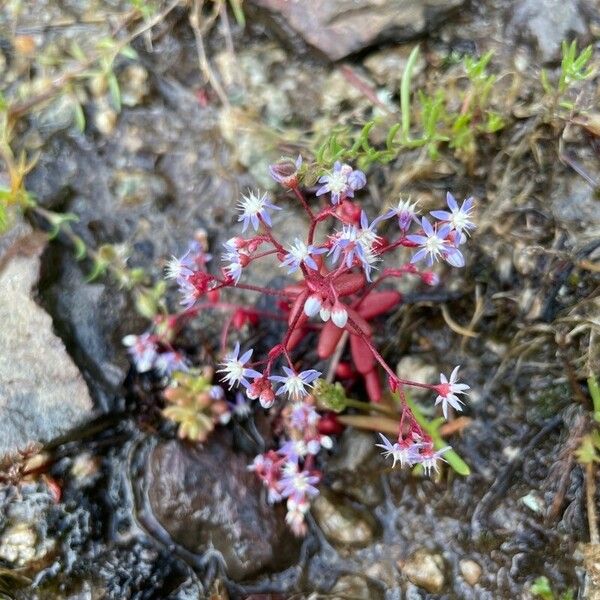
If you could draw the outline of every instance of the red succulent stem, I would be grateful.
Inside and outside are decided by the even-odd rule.
[[[315,217],[313,213],[304,196],[300,190],[298,186],[292,187],[292,189],[297,198],[298,198],[311,221],[311,225],[315,221]]]

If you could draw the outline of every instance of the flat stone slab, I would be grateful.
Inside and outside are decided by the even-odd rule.
[[[87,387],[79,371],[70,358],[61,339],[54,334],[52,319],[35,301],[32,291],[38,279],[41,253],[45,244],[43,235],[32,233],[27,225],[21,223],[0,241],[0,456],[21,449],[34,442],[46,442],[85,422],[92,416],[93,404]]]
[[[433,29],[443,21],[453,10],[464,4],[464,0],[249,0],[251,4],[267,10],[284,32],[292,31],[299,35],[310,45],[322,52],[331,60],[338,60],[373,45],[383,42],[400,42],[407,41]]]

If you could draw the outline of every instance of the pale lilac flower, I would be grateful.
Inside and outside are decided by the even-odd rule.
[[[335,205],[345,198],[354,196],[354,191],[363,187],[366,185],[366,178],[363,172],[358,170],[354,170],[348,165],[336,161],[332,171],[319,179],[319,183],[323,184],[316,192],[317,196],[327,193],[331,193],[331,202]]]
[[[233,402],[227,401],[231,414],[236,417],[240,419],[247,419],[252,412],[251,402],[247,401],[246,397],[238,391],[235,396],[235,401]]]
[[[406,239],[420,246],[420,248],[411,259],[411,264],[426,258],[429,266],[433,265],[434,261],[438,261],[441,257],[453,266],[460,267],[464,266],[464,257],[458,249],[448,241],[447,237],[450,233],[452,229],[449,224],[445,224],[435,230],[425,216],[421,220],[421,225],[425,235],[408,235]]]
[[[164,352],[158,355],[155,361],[155,369],[163,376],[168,376],[177,371],[188,371],[189,365],[185,357],[181,352],[173,351],[167,351],[169,352]]]
[[[140,373],[144,373],[150,371],[154,366],[158,354],[154,336],[147,332],[138,336],[134,335],[128,335],[123,338],[122,343],[126,346],[136,369]]]
[[[247,466],[247,469],[256,473],[259,478],[267,488],[268,492],[268,496],[267,500],[271,504],[282,500],[280,479],[281,473],[281,465],[284,459],[280,458],[274,451],[270,451],[265,454],[260,454],[255,457],[252,464]]]
[[[444,453],[451,449],[451,447],[447,446],[436,451],[434,451],[433,443],[430,442],[422,449],[416,462],[417,463],[422,465],[425,475],[430,476],[432,471],[439,472],[438,461],[440,460],[447,462],[443,457]]]
[[[258,231],[261,219],[269,228],[272,224],[268,209],[275,210],[281,210],[281,208],[276,206],[269,202],[269,197],[265,192],[261,195],[257,192],[250,192],[238,202],[238,208],[242,212],[237,222],[243,222],[242,232],[245,232],[249,225],[251,224],[254,230]]]
[[[388,457],[392,457],[393,461],[392,467],[393,469],[398,461],[403,468],[406,465],[411,466],[419,461],[419,452],[420,444],[408,441],[401,443],[397,442],[393,444],[390,442],[388,438],[381,433],[378,433],[384,443],[375,445],[383,449],[382,455],[387,459]]]
[[[198,300],[203,294],[203,291],[198,289],[189,280],[183,279],[178,280],[178,290],[181,295],[180,305],[181,305],[186,309],[190,309]]]
[[[283,369],[285,376],[271,376],[270,379],[276,382],[284,384],[277,390],[277,396],[285,392],[293,400],[297,400],[304,396],[308,395],[306,388],[322,374],[319,371],[312,369],[296,373],[294,370],[284,366]]]
[[[440,374],[440,384],[435,387],[438,395],[435,401],[435,405],[442,404],[442,410],[445,418],[448,419],[448,404],[458,411],[462,411],[461,405],[463,402],[456,394],[464,394],[471,388],[467,384],[457,383],[459,366],[456,366],[452,372],[449,381],[444,374]]]
[[[305,535],[307,530],[305,519],[305,514],[309,511],[310,503],[305,499],[300,502],[296,502],[294,499],[290,498],[287,501],[287,511],[285,519],[287,524],[295,535],[300,537]]]
[[[289,251],[284,258],[281,266],[288,266],[288,274],[292,274],[299,269],[302,263],[313,270],[318,270],[318,266],[313,257],[313,255],[318,255],[327,252],[327,248],[318,248],[313,245],[308,245],[296,238],[293,244],[289,247]]]
[[[209,394],[212,400],[221,400],[223,399],[225,395],[224,391],[222,387],[218,385],[213,385],[210,389]]]
[[[192,274],[193,261],[188,250],[180,259],[174,256],[167,262],[165,269],[165,277],[168,279],[173,279],[178,281]]]
[[[356,259],[360,262],[367,278],[370,282],[370,273],[376,262],[381,259],[374,252],[373,247],[379,238],[375,232],[375,228],[377,224],[376,220],[369,225],[366,213],[362,210],[360,224],[360,228],[353,225],[344,225],[341,232],[337,232],[332,238],[332,244],[328,254],[332,256],[333,263],[335,264],[343,254],[345,265],[350,269]]]
[[[253,369],[247,368],[245,366],[252,356],[253,350],[251,349],[239,356],[240,346],[238,341],[233,351],[226,356],[221,369],[218,371],[226,374],[221,379],[228,384],[230,389],[236,385],[241,384],[247,388],[250,384],[246,377],[261,377],[261,373]]]
[[[410,199],[404,200],[400,199],[397,206],[392,208],[376,220],[383,220],[395,217],[398,219],[398,224],[401,232],[406,233],[413,222],[419,223],[417,217],[418,213],[417,208],[417,203],[411,203]]]
[[[300,430],[305,430],[316,425],[321,418],[313,405],[303,401],[297,401],[292,404],[290,414],[290,422],[293,427]]]
[[[231,262],[230,264],[226,265],[223,269],[226,275],[232,279],[235,284],[239,283],[243,270],[241,263],[237,262]]]
[[[308,453],[307,446],[304,440],[288,440],[276,451],[285,458],[287,462],[292,462],[297,463]]]
[[[319,483],[320,478],[316,475],[312,475],[308,472],[299,469],[298,465],[293,462],[287,462],[283,468],[283,474],[280,480],[281,488],[281,495],[286,498],[292,498],[295,502],[300,503],[311,497],[318,495],[318,489],[314,486]]]
[[[475,228],[475,224],[471,221],[471,212],[474,207],[474,199],[470,197],[463,201],[462,205],[459,207],[453,195],[447,191],[446,199],[450,212],[446,211],[432,211],[430,214],[441,221],[449,223],[454,230],[461,234]]]

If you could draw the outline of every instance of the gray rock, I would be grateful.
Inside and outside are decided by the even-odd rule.
[[[321,488],[321,492],[313,502],[311,506],[311,510],[318,524],[326,538],[332,543],[341,546],[365,547],[374,539],[376,527],[373,517],[367,511],[356,508],[341,496]]]
[[[190,447],[178,441],[161,443],[153,449],[148,460],[147,479],[145,483],[150,507],[154,516],[176,543],[196,554],[202,554],[209,549],[221,553],[229,575],[236,580],[247,579],[267,569],[275,571],[288,567],[298,557],[299,543],[285,525],[282,505],[272,506],[266,503],[261,483],[246,467],[250,460],[247,456],[235,453],[231,448],[231,439],[227,432],[222,431],[213,435],[205,447]]]
[[[299,2],[293,2],[286,0],[251,0],[252,4],[268,10],[276,24],[285,32],[291,31],[300,36],[309,44],[323,53],[331,60],[337,60],[379,43],[393,41],[397,42],[409,40],[433,29],[455,9],[463,4],[463,0],[307,0]]]
[[[482,574],[482,567],[478,563],[473,560],[468,559],[464,559],[459,561],[459,567],[462,575],[465,580],[469,585],[473,586],[477,584]]]
[[[370,433],[349,428],[344,431],[339,443],[339,448],[333,457],[328,460],[327,471],[332,480],[331,487],[334,491],[342,493],[363,504],[371,507],[380,504],[383,499],[383,491],[380,476],[381,465],[375,445],[374,436]]]
[[[329,593],[332,600],[343,600],[347,599],[358,600],[379,600],[383,598],[382,590],[378,589],[366,579],[358,575],[349,575],[343,575],[338,579]]]
[[[560,59],[560,49],[562,41],[570,38],[572,34],[585,35],[588,31],[588,20],[585,13],[591,14],[592,5],[584,0],[519,0],[510,6],[508,29],[510,36],[515,35],[535,44],[539,50],[540,58],[545,62]]]
[[[20,225],[4,240],[0,249],[0,321],[3,325],[0,329],[0,436],[0,455],[22,448],[33,442],[47,442],[92,417],[92,402],[84,380],[68,354],[62,341],[53,333],[52,318],[33,300],[32,289],[38,279],[41,253],[44,237],[26,233],[27,227]]]
[[[407,560],[398,564],[400,571],[407,577],[409,581],[431,593],[437,593],[441,592],[444,586],[443,559],[439,554],[432,554],[422,548],[413,554]]]

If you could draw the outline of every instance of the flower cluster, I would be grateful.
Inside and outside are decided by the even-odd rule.
[[[256,473],[266,488],[269,503],[273,503],[285,500],[287,508],[286,522],[297,536],[304,535],[306,528],[305,515],[309,508],[311,499],[319,493],[317,487],[322,475],[313,467],[316,455],[322,448],[329,449],[333,446],[330,436],[321,434],[319,427],[321,417],[309,399],[292,401],[283,409],[282,414],[286,436],[282,441],[278,450],[271,450],[266,453],[256,456],[253,462],[248,468]]]
[[[257,456],[251,468],[265,484],[270,502],[286,500],[290,527],[299,534],[305,530],[304,516],[321,476],[316,467],[318,450],[331,447],[331,439],[318,432],[324,418],[315,411],[311,391],[321,374],[315,361],[331,360],[329,370],[347,390],[361,379],[371,402],[381,402],[385,373],[388,387],[401,399],[397,441],[393,444],[382,436],[383,455],[401,466],[421,465],[426,473],[435,471],[447,448],[435,448],[430,436],[419,426],[404,398],[404,386],[424,387],[436,394],[435,403],[447,419],[451,408],[460,412],[468,386],[457,381],[458,366],[448,379],[442,374],[439,384],[425,384],[399,378],[376,348],[373,321],[398,305],[403,297],[390,283],[402,277],[416,277],[428,285],[437,285],[440,277],[429,268],[441,260],[454,267],[465,266],[464,244],[473,228],[474,199],[468,198],[459,204],[450,192],[446,197],[447,209],[420,215],[417,203],[402,198],[372,220],[355,199],[355,193],[367,186],[365,174],[337,161],[330,172],[321,174],[313,200],[307,197],[300,186],[305,168],[300,157],[281,160],[270,168],[271,175],[298,204],[307,216],[307,229],[284,241],[277,238],[271,217],[273,212],[283,210],[266,193],[250,191],[237,204],[241,234],[225,242],[221,269],[208,270],[210,258],[200,243],[193,243],[180,258],[173,258],[167,266],[166,276],[178,283],[183,311],[165,318],[161,334],[155,331],[125,340],[138,370],[144,372],[154,368],[166,373],[187,368],[184,358],[174,356],[170,343],[181,323],[205,309],[226,313],[221,339],[224,358],[217,372],[236,398],[219,417],[220,421],[248,414],[253,400],[283,418],[285,425],[278,448]],[[231,330],[260,324],[261,319],[281,320],[285,332],[264,357],[237,342],[226,352]],[[256,260],[271,260],[295,279],[280,290],[261,286],[252,281],[249,268]],[[277,311],[269,311],[221,300],[221,290],[235,288],[277,298]],[[297,345],[308,336],[316,336],[316,353],[293,357]],[[393,254],[404,250],[412,253],[403,261]],[[418,265],[423,262],[428,266],[424,271]],[[307,355],[313,362],[305,364]]]

